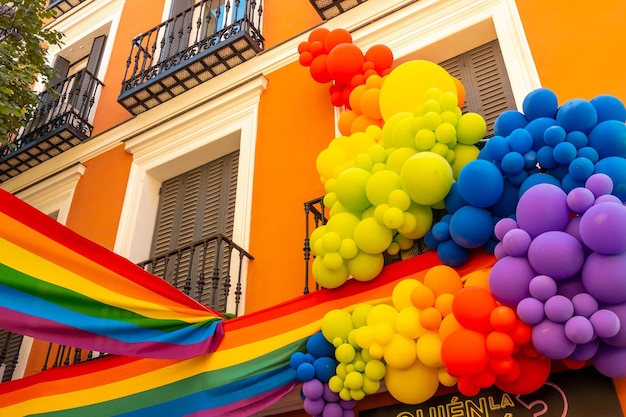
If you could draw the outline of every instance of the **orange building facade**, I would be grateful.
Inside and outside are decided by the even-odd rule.
[[[338,133],[337,122],[342,110],[331,105],[328,84],[317,83],[299,62],[298,47],[315,28],[346,29],[363,52],[377,43],[391,48],[396,64],[418,58],[442,64],[489,44],[498,55],[494,69],[507,88],[492,119],[503,109],[520,108],[527,93],[542,86],[554,90],[561,103],[573,98],[590,99],[601,94],[611,94],[626,103],[626,63],[621,44],[626,32],[621,18],[626,14],[626,3],[607,5],[583,1],[491,0],[418,0],[316,1],[294,0],[236,1],[118,0],[50,1],[60,12],[49,26],[66,34],[63,47],[50,49],[50,60],[68,65],[67,77],[92,75],[101,85],[87,89],[92,104],[72,107],[88,127],[68,132],[78,143],[37,160],[44,149],[29,154],[27,163],[16,168],[5,165],[0,186],[84,236],[137,263],[153,259],[201,240],[223,236],[236,247],[230,256],[230,287],[219,277],[220,289],[208,295],[221,311],[243,315],[269,308],[303,294],[304,286],[315,287],[302,253],[307,226],[315,227],[305,215],[304,203],[325,195],[316,167],[317,156]],[[252,26],[209,47],[202,58],[167,62],[177,53],[169,40],[186,31],[166,24],[172,18],[193,29],[188,37],[209,38],[228,24],[227,19],[245,8]],[[9,379],[24,378],[51,366],[58,348],[26,336],[19,346],[19,356]],[[365,398],[356,409],[360,412],[397,403],[385,393]],[[293,397],[263,415],[307,415]],[[626,381],[614,380],[623,407],[626,411]],[[478,82],[466,86],[468,97],[481,94]],[[197,283],[190,291],[208,304]],[[213,207],[207,215],[193,207]],[[334,5],[326,12],[314,3]],[[212,20],[202,16],[207,10],[215,12]],[[472,110],[482,114],[484,102]]]

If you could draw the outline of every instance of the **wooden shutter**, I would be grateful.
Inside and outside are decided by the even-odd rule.
[[[88,118],[89,112],[93,104],[91,100],[96,88],[96,83],[95,78],[99,68],[106,40],[106,35],[102,35],[95,38],[92,45],[85,69],[91,76],[82,72],[82,77],[76,80],[75,86],[75,91],[78,91],[77,95],[71,102],[83,119],[87,120]]]
[[[9,332],[5,330],[0,330],[0,365],[3,365],[4,371],[2,375],[2,382],[9,381],[12,379],[13,373],[17,364],[20,349],[23,338],[23,336],[15,333]]]
[[[440,63],[451,75],[459,79],[464,85],[466,92],[466,102],[463,108],[463,112],[471,111],[482,115],[487,123],[487,136],[493,136],[493,125],[497,117],[505,110],[515,109],[516,106],[498,41],[494,40],[453,58]]]
[[[162,186],[152,249],[152,257],[171,252],[217,234],[232,238],[239,151],[230,154],[164,182]],[[221,262],[215,266],[215,258],[218,250],[215,241],[205,248],[199,248],[195,251],[185,251],[171,254],[155,264],[153,273],[163,277],[179,289],[213,308],[223,311],[228,294],[224,285],[227,274],[226,268],[221,268],[229,260],[228,253],[221,252]],[[211,278],[216,266],[220,266],[220,277],[217,293],[213,292]],[[214,294],[218,302],[212,306]]]
[[[161,61],[172,56],[188,47],[189,39],[193,23],[193,13],[191,10],[186,13],[184,12],[193,7],[195,0],[172,0],[169,17],[170,19],[175,17],[175,19],[168,23],[165,30],[165,42],[160,57]]]

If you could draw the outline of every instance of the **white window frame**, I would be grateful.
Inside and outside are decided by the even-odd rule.
[[[191,108],[175,117],[155,125],[149,130],[126,141],[126,151],[133,155],[133,159],[117,234],[114,251],[137,263],[149,258],[159,199],[159,190],[162,182],[233,151],[238,148],[240,152],[238,170],[235,211],[232,240],[247,251],[250,241],[251,203],[257,130],[258,108],[261,93],[266,89],[267,81],[262,75],[257,77],[214,99]],[[247,268],[245,264],[242,270],[242,292],[245,296]],[[227,303],[229,309],[234,308],[235,294],[230,293]],[[245,307],[245,302],[241,302],[239,308],[241,315]],[[238,271],[232,271],[231,276],[236,277]]]

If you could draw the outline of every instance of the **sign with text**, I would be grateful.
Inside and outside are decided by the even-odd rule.
[[[581,370],[564,372],[553,374],[540,389],[530,394],[520,395],[509,394],[495,388],[483,390],[475,397],[466,397],[458,393],[433,397],[424,403],[413,405],[399,404],[360,412],[358,417],[590,417],[624,417],[612,380],[602,375],[593,368],[589,367]]]

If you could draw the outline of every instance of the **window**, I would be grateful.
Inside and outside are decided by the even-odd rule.
[[[160,193],[158,212],[153,241],[151,258],[157,257],[161,254],[171,254],[160,258],[152,264],[152,272],[164,278],[179,289],[206,305],[224,312],[229,291],[225,281],[229,271],[219,268],[220,280],[215,295],[211,280],[215,267],[226,264],[229,252],[218,252],[216,240],[195,246],[193,244],[221,234],[231,240],[233,229],[239,152],[235,151],[216,160],[163,182]]]
[[[487,123],[487,137],[491,136],[493,132],[493,126],[497,118],[503,111],[516,108],[516,106],[498,41],[494,40],[455,57],[440,63],[450,74],[462,82],[466,90],[466,103],[462,109],[464,113],[469,111],[481,114]]]

